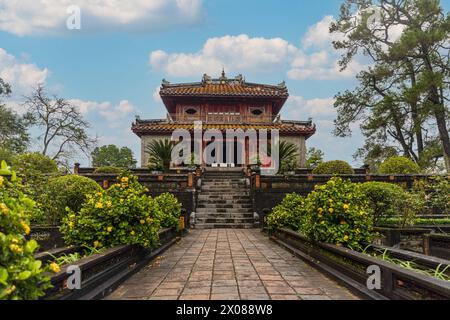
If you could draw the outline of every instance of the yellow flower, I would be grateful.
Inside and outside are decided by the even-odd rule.
[[[11,286],[5,291],[7,295],[9,295],[13,293],[16,289],[16,287],[17,286],[13,285]]]
[[[23,252],[23,249],[19,246],[16,244],[11,244],[9,247],[12,252],[18,254],[19,254]]]
[[[135,231],[131,231],[130,233],[133,237],[135,235]]]
[[[106,203],[108,208],[111,208],[112,206],[112,202],[111,201],[107,201],[107,203]]]
[[[154,220],[153,219],[149,217],[145,220],[149,223],[150,223]]]
[[[343,241],[348,241],[349,240],[349,236],[347,235],[345,235],[343,239],[345,240]]]
[[[50,270],[55,273],[57,273],[61,271],[61,270],[58,264],[54,262],[52,262],[49,266]]]
[[[4,181],[4,180],[3,176],[0,176],[0,187],[3,185]]]
[[[7,204],[1,203],[0,206],[1,211],[5,214],[8,214],[9,210],[9,208],[5,205]]]
[[[321,221],[321,224],[324,225],[325,223],[325,221]]]
[[[128,183],[129,179],[128,177],[122,177],[121,180],[122,183]]]
[[[360,233],[360,229],[358,229],[360,228],[356,229],[356,233],[359,234]]]
[[[343,207],[343,208],[345,211],[349,210],[349,205],[348,204],[344,204]]]
[[[21,224],[24,230],[26,235],[29,235],[30,231],[31,231],[29,225],[24,222],[21,222]]]
[[[96,203],[95,208],[103,208],[103,204],[101,202],[97,202],[99,203]]]
[[[319,208],[318,211],[320,213],[324,212],[323,211],[323,208]]]
[[[72,221],[68,223],[69,228],[72,229],[74,227],[74,223]]]
[[[98,241],[94,241],[94,247],[96,248],[101,246],[101,243]]]
[[[112,228],[111,226],[107,228],[107,232],[110,232],[108,233],[112,232],[113,228],[113,226]]]
[[[98,196],[102,196],[102,192],[97,192],[96,195]]]
[[[328,210],[331,214],[332,212],[333,214],[334,210],[333,208],[329,208]]]
[[[141,225],[145,224],[145,220],[143,219],[141,219],[140,222],[140,224],[143,224]]]

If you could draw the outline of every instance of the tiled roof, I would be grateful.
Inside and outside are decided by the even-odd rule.
[[[202,82],[181,84],[171,84],[163,79],[163,81],[160,92],[161,97],[174,97],[179,96],[202,97],[244,97],[267,98],[282,98],[287,99],[289,95],[286,87],[284,83],[277,85],[268,85],[249,83],[246,82],[241,75],[240,75],[233,79],[226,78],[224,72],[219,79],[213,79],[206,75],[203,76]]]
[[[284,123],[280,122],[281,123],[265,124],[203,124],[203,130],[214,129],[224,131],[228,129],[241,129],[246,130],[250,129],[261,130],[265,129],[268,130],[279,130],[280,134],[289,135],[301,135],[309,137],[313,135],[316,131],[316,127],[312,123],[288,122]],[[132,127],[132,131],[139,136],[150,134],[170,134],[177,129],[183,129],[191,131],[195,128],[193,123],[166,123],[151,121],[145,121],[138,120]]]

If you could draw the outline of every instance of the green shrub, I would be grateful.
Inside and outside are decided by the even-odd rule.
[[[334,175],[335,174],[354,174],[354,171],[352,167],[347,162],[339,160],[335,160],[335,161],[324,162],[319,164],[313,171],[313,174]]]
[[[354,249],[361,249],[364,243],[372,241],[372,231],[373,219],[366,199],[359,184],[355,184],[337,177],[335,177],[322,186],[316,186],[315,190],[309,194],[305,202],[307,214],[306,223],[303,225],[302,232],[312,240],[347,246]]]
[[[391,157],[384,161],[380,166],[378,170],[379,174],[420,174],[421,170],[419,166],[411,160],[405,157]]]
[[[47,156],[43,155],[40,152],[21,154],[14,157],[12,163],[12,168],[16,171],[18,175],[24,178],[27,180],[33,177],[36,173],[45,174],[54,174],[58,172],[58,167],[56,162]]]
[[[1,161],[5,161],[10,164],[13,158],[14,157],[12,152],[9,149],[3,148],[0,147],[0,163]]]
[[[0,300],[37,299],[44,295],[44,291],[51,286],[48,277],[44,276],[41,261],[35,260],[33,255],[38,246],[35,240],[26,241],[25,235],[30,233],[29,218],[36,209],[34,201],[27,197],[21,192],[21,188],[17,181],[9,181],[0,175]]]
[[[99,167],[94,170],[94,174],[120,174],[127,169],[117,167],[109,166],[105,166],[103,167]]]
[[[175,196],[169,193],[164,193],[159,196],[154,198],[154,208],[155,218],[159,220],[161,227],[165,228],[178,227],[179,225],[179,220],[181,213],[181,205],[178,201]]]
[[[280,204],[273,209],[271,214],[267,218],[267,223],[269,228],[273,230],[284,228],[288,228],[296,231],[299,230],[303,223],[303,220],[305,216],[304,207],[304,198],[297,194],[293,193],[287,195]]]
[[[63,218],[63,223],[60,229],[67,244],[82,245],[98,248],[130,244],[138,244],[148,248],[157,244],[160,225],[154,214],[154,201],[146,195],[147,189],[138,183],[137,178],[126,173],[118,177],[118,183],[114,184],[107,190],[98,192],[87,196],[87,201],[83,204],[79,213],[68,210],[69,214]]]
[[[432,177],[425,185],[425,189],[426,194],[425,205],[430,213],[445,214],[450,215],[450,180],[446,177]]]
[[[66,208],[68,208],[74,212],[79,212],[86,199],[86,195],[101,191],[101,187],[93,180],[88,178],[76,175],[67,175],[50,179],[49,184],[39,199],[40,205],[44,215],[43,220],[38,222],[58,225],[61,221],[62,217],[66,215]]]
[[[400,186],[394,184],[381,182],[368,182],[361,185],[361,190],[368,200],[369,208],[371,209],[374,219],[374,224],[377,225],[382,224],[390,217],[401,214],[402,207],[407,199],[405,192]]]

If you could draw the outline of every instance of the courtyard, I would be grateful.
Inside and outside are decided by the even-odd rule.
[[[347,290],[274,243],[258,229],[242,230],[213,229],[215,230],[191,230],[186,237],[129,279],[105,299],[120,300],[354,300],[358,298]]]

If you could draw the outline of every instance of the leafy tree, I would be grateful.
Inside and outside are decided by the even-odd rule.
[[[170,169],[171,162],[172,152],[174,145],[169,139],[165,139],[161,140],[152,140],[146,148],[145,152],[149,155],[149,166],[156,168],[161,168],[167,171]]]
[[[108,167],[131,168],[135,168],[137,161],[134,159],[132,150],[126,147],[119,148],[114,145],[104,145],[106,146],[96,147],[91,154],[92,158],[92,165],[95,167]]]
[[[96,142],[96,138],[91,138],[87,131],[90,127],[89,123],[85,120],[79,110],[68,101],[63,98],[55,96],[51,97],[48,96],[43,86],[39,85],[35,91],[27,98],[24,104],[27,109],[31,123],[41,130],[38,139],[42,141],[42,145],[41,154],[50,156],[53,159],[61,163],[66,163],[73,154],[78,151],[88,154]]]
[[[358,76],[359,85],[355,90],[337,94],[335,106],[338,110],[335,134],[339,136],[346,136],[350,134],[350,124],[361,120],[363,134],[371,141],[376,140],[383,141],[382,147],[397,147],[405,156],[424,166],[430,162],[422,157],[432,158],[442,154],[446,160],[447,170],[449,169],[450,143],[446,120],[448,116],[447,97],[449,89],[449,53],[448,41],[450,29],[449,15],[443,13],[439,0],[346,0],[341,7],[341,14],[337,21],[331,25],[330,30],[341,38],[333,43],[335,48],[343,51],[340,67],[345,70],[357,54],[361,53],[373,61],[373,66],[362,71]],[[443,153],[436,152],[435,146],[429,142],[435,140],[437,134]],[[374,12],[379,19],[371,24]]]
[[[313,147],[308,149],[307,153],[306,166],[308,169],[312,169],[316,167],[323,162],[324,154],[325,153],[321,150]]]
[[[25,151],[26,147],[29,142],[29,136],[27,132],[26,119],[20,116],[8,108],[0,102],[0,149],[6,150],[4,152],[19,153]],[[11,87],[0,78],[0,97],[7,96],[11,93]]]

